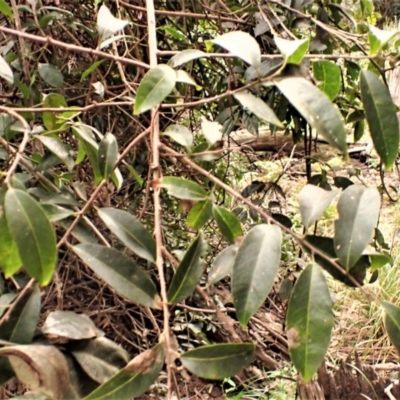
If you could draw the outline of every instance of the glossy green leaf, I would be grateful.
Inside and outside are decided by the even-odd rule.
[[[193,135],[188,128],[182,125],[178,125],[174,124],[173,125],[169,125],[165,131],[163,133],[164,136],[168,136],[169,137],[179,144],[185,147],[192,147],[193,143]]]
[[[241,244],[234,261],[231,280],[233,302],[236,310],[238,320],[242,326],[246,326],[251,317],[255,314],[267,297],[273,285],[278,270],[281,253],[282,234],[280,229],[275,225],[260,224],[252,228],[248,233]]]
[[[82,73],[80,81],[82,82],[83,80],[99,67],[105,60],[103,59],[100,60],[95,62]]]
[[[0,77],[1,77],[7,81],[8,83],[13,84],[14,82],[14,75],[11,68],[1,55],[0,56]]]
[[[277,117],[274,112],[265,102],[248,91],[243,91],[234,95],[235,99],[247,110],[253,114],[258,118],[266,123],[270,123],[274,125],[279,127],[283,127],[282,123]]]
[[[259,46],[256,40],[249,34],[245,32],[239,31],[233,31],[222,35],[213,40],[212,42],[222,47],[234,55],[240,58],[252,66],[259,67],[261,63],[261,51]]]
[[[34,278],[42,285],[46,285],[50,282],[56,266],[57,260],[56,237],[54,231],[46,214],[40,205],[27,193],[21,190],[12,188],[7,191],[5,198],[5,212],[8,225],[12,236],[17,246],[21,260],[26,270],[30,276]]]
[[[8,3],[4,0],[0,0],[0,12],[4,15],[12,20],[13,20],[13,15],[12,10]]]
[[[382,300],[381,304],[385,310],[385,326],[391,342],[396,349],[398,354],[400,354],[400,308],[393,304]]]
[[[341,88],[341,70],[339,66],[335,63],[329,60],[320,60],[312,62],[313,74],[315,79],[318,83],[318,87],[326,94],[331,101],[333,101],[339,93]]]
[[[77,214],[76,212],[67,208],[62,207],[52,204],[42,204],[42,207],[50,221],[51,222],[53,223]]]
[[[71,154],[71,150],[59,139],[54,137],[41,135],[36,135],[35,138],[39,140],[43,143],[43,145],[62,161],[67,167],[68,171],[72,171],[74,167],[75,163],[73,158]]]
[[[305,78],[297,77],[288,77],[275,80],[275,84],[288,100],[307,121],[313,129],[333,146],[341,150],[343,154],[347,154],[346,132],[339,111],[331,102],[327,96]]]
[[[209,220],[212,216],[213,203],[211,200],[197,202],[194,206],[193,206],[188,214],[187,219],[187,226],[193,229],[198,230],[202,228]]]
[[[279,50],[284,57],[285,63],[293,64],[297,65],[300,64],[307,52],[309,47],[309,39],[295,40],[289,40],[283,39],[275,35],[274,40]]]
[[[399,125],[396,108],[393,102],[392,98],[388,89],[375,73],[367,70],[363,70],[360,76],[361,97],[364,105],[366,118],[369,126],[371,136],[376,150],[386,168],[390,169],[393,165],[397,157],[399,144]]]
[[[63,74],[57,69],[54,65],[46,63],[39,63],[38,68],[38,72],[40,76],[46,83],[52,87],[56,88],[60,88],[63,86],[64,82]]]
[[[103,208],[98,210],[98,214],[107,227],[133,252],[139,256],[151,262],[155,262],[156,244],[154,238],[144,226],[131,214],[125,211],[114,208]]]
[[[304,186],[300,192],[299,197],[300,211],[302,222],[306,229],[313,225],[338,194],[340,190],[332,190],[328,191],[314,185],[309,184]]]
[[[367,188],[357,185],[351,185],[340,196],[337,207],[339,215],[339,219],[335,221],[335,229],[334,240],[335,250],[341,264],[346,270],[350,270],[361,256],[369,241],[371,240],[373,232],[377,222],[380,208],[380,195],[376,188]]]
[[[174,68],[199,58],[203,58],[208,57],[208,54],[200,50],[194,49],[188,49],[180,52],[175,55],[169,60],[168,65],[169,65]]]
[[[211,285],[216,283],[227,276],[227,275],[231,274],[236,256],[238,251],[238,246],[234,245],[231,245],[220,252],[215,259],[209,270],[207,284]]]
[[[243,235],[243,233],[240,222],[236,215],[232,212],[221,206],[213,205],[212,210],[212,214],[217,224],[220,231],[229,244],[233,244],[236,238]]]
[[[393,38],[398,34],[398,30],[382,30],[372,25],[368,25],[369,31],[368,37],[370,50],[368,51],[371,56],[378,54],[383,47]]]
[[[163,178],[160,186],[168,191],[169,194],[179,199],[196,201],[207,200],[208,196],[207,192],[200,186],[196,183],[192,181],[183,178],[168,176],[163,177]]]
[[[95,326],[90,317],[84,314],[78,314],[68,311],[55,310],[57,311],[50,312],[45,321],[41,329],[44,334],[54,338],[58,338],[74,340],[81,340],[95,338],[105,334]]]
[[[113,171],[115,167],[116,162],[118,158],[118,145],[115,136],[108,131],[101,141],[99,145],[98,152],[98,158],[99,168],[104,179],[107,179]]]
[[[185,368],[195,375],[205,379],[216,380],[222,380],[234,376],[251,363],[254,357],[255,347],[253,343],[223,343],[204,346],[188,351],[181,355],[180,360]]]
[[[134,108],[134,114],[137,115],[147,111],[161,103],[172,91],[175,87],[176,79],[176,73],[172,68],[167,65],[160,64],[147,72],[140,83],[137,93]]]
[[[51,93],[46,96],[43,102],[43,107],[47,108],[51,108],[68,107],[68,105],[64,97],[60,94],[55,93]],[[58,123],[57,124],[58,120],[54,112],[44,111],[42,115],[44,125],[47,130],[51,131],[56,130],[60,127]]]
[[[135,264],[129,257],[114,249],[95,244],[80,244],[72,247],[73,251],[98,275],[118,293],[127,299],[135,303],[154,308],[160,308],[160,300],[155,286],[150,277]]]
[[[78,207],[81,205],[76,200],[71,194],[70,192],[64,189],[63,189],[59,192],[57,192],[50,195],[41,200],[42,205],[43,204],[51,204],[68,206],[73,207]]]
[[[176,304],[184,300],[191,295],[192,295],[203,273],[204,267],[204,263],[202,259],[206,250],[206,243],[202,231],[200,231],[198,235],[191,244],[186,252],[175,273],[171,282],[168,292],[168,302],[171,304]]]
[[[306,267],[306,269],[302,272],[295,285],[289,302],[286,320],[287,333],[290,355],[292,360],[296,368],[301,374],[304,382],[309,382],[323,361],[329,345],[333,324],[332,299],[324,275],[318,265],[313,264]]]
[[[109,380],[107,381],[82,400],[128,400],[142,395],[154,382],[157,378],[164,364],[164,353],[162,345],[158,344],[153,349],[147,350],[136,357],[125,367],[121,370]]]
[[[100,337],[89,341],[81,341],[73,343],[68,348],[69,351],[82,368],[90,378],[99,383],[102,384],[112,377],[114,375],[129,362],[129,355],[124,349],[112,341],[104,337]]]

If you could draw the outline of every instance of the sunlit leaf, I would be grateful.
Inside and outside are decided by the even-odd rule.
[[[279,50],[284,57],[285,63],[293,64],[297,65],[300,64],[307,52],[309,47],[309,39],[295,40],[289,40],[283,39],[275,35],[274,40]]]
[[[306,267],[306,269],[302,272],[295,285],[289,302],[286,320],[287,335],[289,344],[290,356],[296,368],[301,374],[304,382],[309,382],[315,373],[316,373],[324,358],[329,345],[333,323],[332,300],[325,278],[319,266],[315,264]]]
[[[252,228],[246,236],[240,246],[234,262],[231,281],[233,301],[236,311],[238,320],[242,326],[246,326],[250,319],[266,299],[274,283],[278,270],[281,253],[281,247],[282,237],[281,230],[275,225],[260,224]]]
[[[234,261],[238,251],[238,246],[234,245],[231,245],[220,252],[215,259],[209,270],[207,284],[211,285],[216,283],[225,277],[232,272]]]
[[[99,145],[98,152],[98,157],[99,167],[101,172],[104,179],[107,179],[113,171],[115,167],[116,162],[118,158],[118,145],[115,136],[108,131],[101,141]]]
[[[195,375],[205,379],[216,380],[222,380],[235,375],[252,362],[254,356],[255,346],[251,343],[223,343],[204,346],[188,351],[181,355],[180,360],[183,366]]]
[[[64,79],[63,75],[54,65],[46,63],[39,63],[38,68],[38,72],[40,76],[46,83],[52,87],[58,88],[62,87],[64,83]]]
[[[127,256],[115,249],[95,244],[80,244],[72,247],[73,251],[98,275],[118,293],[134,303],[140,304],[149,307],[160,308],[160,301],[156,287],[148,275],[143,271]]]
[[[180,199],[187,200],[199,201],[207,199],[208,195],[204,189],[196,183],[192,181],[183,178],[168,176],[163,177],[163,178],[160,186],[168,191],[170,195]]]
[[[128,25],[128,21],[119,19],[114,17],[111,13],[109,9],[103,4],[102,4],[99,10],[97,17],[97,30],[99,34],[101,42],[111,36],[115,33],[123,29]]]
[[[1,77],[11,84],[15,83],[14,82],[14,76],[10,66],[8,64],[0,54],[0,77]]]
[[[172,91],[175,87],[176,79],[176,71],[167,65],[160,64],[147,72],[140,83],[135,100],[134,110],[134,114],[137,115],[147,111],[161,103]]]
[[[156,245],[154,239],[147,229],[131,214],[125,211],[114,208],[104,208],[97,210],[100,217],[109,229],[133,252],[139,256],[151,262],[155,262]]]
[[[169,125],[163,133],[164,135],[169,137],[179,144],[185,147],[191,147],[193,144],[193,135],[188,128],[182,125],[178,125],[174,124],[173,125]]]
[[[197,202],[191,209],[187,217],[187,225],[191,228],[197,230],[201,229],[209,220],[212,216],[212,212],[213,204],[211,200],[207,200],[205,201]]]
[[[335,250],[341,264],[346,270],[350,270],[361,256],[368,243],[371,239],[378,218],[380,207],[380,195],[376,188],[368,188],[358,185],[351,185],[340,196],[337,207],[339,215],[339,219],[335,221],[335,229],[334,240]]]
[[[196,90],[200,90],[203,88],[202,87],[198,85],[192,76],[187,72],[183,70],[180,70],[176,71],[176,82],[178,82],[188,84],[196,87]]]
[[[5,198],[5,210],[7,222],[12,236],[17,246],[21,260],[29,275],[36,279],[42,285],[47,285],[50,281],[56,266],[57,259],[56,238],[54,231],[46,214],[40,205],[27,193],[21,190],[12,188],[7,191]]]
[[[200,50],[194,49],[188,49],[180,52],[175,55],[169,60],[168,65],[169,65],[174,68],[187,63],[195,59],[208,57],[208,54]]]
[[[12,10],[9,4],[4,0],[0,0],[0,12],[4,15],[12,20],[13,20],[13,15]]]
[[[393,38],[398,34],[398,30],[382,30],[372,25],[368,25],[369,31],[368,37],[370,50],[369,53],[372,56],[378,54],[381,49]]]
[[[43,107],[47,108],[51,108],[68,107],[68,105],[64,97],[60,94],[55,93],[51,93],[46,96],[43,103]],[[45,111],[42,115],[43,115],[43,122],[47,130],[51,131],[60,128],[60,126],[58,123],[58,119],[54,112]]]
[[[222,139],[222,125],[217,122],[207,120],[205,117],[201,117],[201,129],[203,134],[206,139],[208,144],[211,145]]]
[[[315,79],[318,83],[318,87],[326,94],[332,102],[340,92],[341,84],[341,70],[339,66],[335,63],[329,60],[320,60],[312,62],[313,74]]]
[[[236,215],[232,212],[221,206],[213,205],[212,210],[212,214],[222,234],[229,244],[233,244],[236,238],[243,235],[243,233],[240,222]]]
[[[206,250],[206,244],[203,233],[200,231],[198,235],[188,248],[173,277],[168,292],[168,302],[172,305],[184,300],[191,295],[192,295],[203,273],[204,267],[204,263],[202,259]]]

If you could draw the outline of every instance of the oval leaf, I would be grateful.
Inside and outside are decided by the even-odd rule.
[[[254,356],[255,346],[251,343],[224,343],[205,346],[200,347],[189,351],[181,355],[180,360],[183,366],[196,376],[206,379],[215,380],[222,380],[235,375],[252,362]]]
[[[172,91],[175,87],[176,79],[176,73],[172,68],[167,65],[158,65],[147,72],[140,83],[137,93],[134,108],[134,114],[137,115],[147,111],[161,103]]]
[[[234,32],[230,32],[216,38],[212,42],[227,50],[234,55],[240,58],[252,66],[259,67],[261,63],[261,51],[259,46],[256,40],[252,36],[247,33],[240,31],[236,31]]]
[[[333,62],[328,60],[319,60],[312,63],[313,73],[315,80],[319,83],[318,87],[326,94],[331,101],[333,101],[339,93],[341,86],[341,70],[339,66]]]
[[[238,253],[235,259],[232,272],[232,296],[238,319],[242,326],[246,326],[250,319],[266,299],[273,285],[278,270],[281,253],[281,247],[282,237],[281,230],[275,225],[260,224],[251,229],[244,239],[239,248]]]
[[[60,88],[62,87],[64,82],[62,73],[54,66],[50,64],[46,63],[39,63],[38,68],[38,72],[41,78],[49,85],[56,88]]]
[[[128,21],[122,20],[115,18],[107,7],[103,3],[99,10],[97,18],[97,30],[102,41],[108,38],[117,32],[123,29],[128,25]]]
[[[171,304],[175,304],[186,299],[188,297],[193,293],[203,273],[204,265],[202,258],[206,250],[206,243],[202,232],[200,231],[198,235],[188,248],[173,277],[168,292],[168,302]]]
[[[282,123],[277,117],[272,109],[263,101],[248,91],[244,91],[236,94],[234,96],[244,108],[254,114],[258,118],[263,121],[274,125],[279,127],[283,127]]]
[[[5,210],[7,222],[12,236],[17,245],[20,257],[28,274],[35,279],[42,285],[47,285],[50,281],[56,266],[57,260],[56,237],[54,231],[46,214],[40,205],[27,193],[21,190],[12,188],[7,191],[5,198]]]
[[[103,138],[99,144],[98,153],[98,161],[100,170],[104,179],[107,179],[113,171],[115,167],[116,162],[118,158],[118,147],[117,142],[115,137],[112,133],[108,132]]]
[[[231,245],[220,252],[215,259],[209,271],[207,284],[211,285],[216,283],[225,277],[232,272],[233,267],[234,263],[238,250],[238,246],[234,245]]]
[[[98,214],[105,224],[122,242],[126,247],[139,256],[151,262],[155,262],[156,246],[155,240],[145,227],[131,214],[125,211],[113,208],[103,208],[98,210]]]
[[[326,95],[306,79],[298,77],[288,77],[273,81],[288,100],[316,131],[327,140],[328,143],[342,151],[343,154],[347,154],[346,132],[338,109],[334,106]]]
[[[174,68],[196,59],[201,58],[208,57],[208,54],[203,52],[204,51],[193,49],[187,49],[189,50],[184,50],[180,52],[175,55],[169,60],[168,65],[169,65]]]
[[[147,274],[143,271],[127,256],[114,249],[95,244],[81,244],[72,247],[73,251],[97,274],[118,293],[134,303],[140,304],[149,307],[160,308],[160,300],[155,285]]]
[[[391,342],[395,347],[399,355],[400,353],[400,308],[391,303],[383,301],[381,303],[385,310],[385,326]]]
[[[208,221],[212,217],[212,212],[213,204],[211,200],[205,200],[207,201],[202,201],[195,204],[191,209],[188,215],[187,220],[187,226],[193,229],[198,230],[202,228]]]
[[[325,190],[319,187],[314,185],[309,184],[304,186],[299,195],[300,210],[302,222],[306,229],[313,225],[337,195],[339,192],[339,190]]]
[[[397,157],[399,144],[399,124],[395,106],[389,91],[387,87],[380,80],[376,74],[367,70],[363,70],[360,76],[361,97],[364,105],[366,118],[369,126],[371,136],[376,150],[386,168],[390,169],[393,165]]]
[[[171,138],[176,142],[181,145],[185,147],[191,147],[193,144],[193,135],[188,128],[182,125],[177,125],[173,124],[175,125],[169,125],[163,134]]]
[[[196,183],[183,178],[167,176],[163,178],[160,186],[168,191],[169,194],[179,199],[197,201],[206,200],[208,196],[205,190],[200,186]]]
[[[48,108],[68,107],[67,103],[64,97],[60,94],[55,93],[51,93],[46,96],[43,103],[43,107]],[[51,131],[60,128],[57,117],[54,112],[50,112],[46,111],[47,112],[43,112],[43,123],[47,130]]]
[[[71,156],[70,149],[59,139],[54,137],[41,135],[34,136],[43,143],[43,145],[62,161],[67,167],[68,171],[72,171],[74,167],[75,163],[73,157]]]
[[[233,244],[236,238],[243,235],[243,233],[240,222],[236,215],[232,212],[224,208],[219,206],[213,205],[212,210],[212,214],[222,234],[229,244]]]
[[[157,378],[164,364],[164,353],[162,345],[158,344],[153,349],[147,350],[136,357],[125,367],[121,370],[109,380],[107,381],[82,400],[107,400],[111,399],[128,400],[142,395],[154,382]]]
[[[290,355],[293,362],[296,368],[301,374],[304,382],[310,381],[313,376],[317,371],[323,360],[329,345],[333,323],[332,301],[326,281],[321,269],[317,264],[307,266],[301,274],[295,285],[289,302],[286,321]]]
[[[339,219],[335,221],[335,231],[334,240],[335,250],[341,264],[348,272],[361,256],[368,243],[371,239],[378,218],[380,207],[380,195],[376,188],[367,188],[357,185],[351,185],[341,195],[338,202],[338,207]]]

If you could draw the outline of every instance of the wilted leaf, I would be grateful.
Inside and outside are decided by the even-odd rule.
[[[5,195],[5,210],[7,222],[12,236],[17,246],[21,260],[29,275],[34,278],[42,285],[47,285],[50,281],[56,266],[57,258],[56,239],[55,234],[46,214],[40,205],[27,193],[22,190],[10,188]]]
[[[143,271],[127,256],[114,249],[95,244],[82,244],[72,247],[73,251],[98,275],[118,293],[134,303],[140,304],[149,307],[160,308],[160,300],[155,285],[148,275]]]
[[[101,42],[111,36],[115,33],[123,29],[128,25],[128,21],[119,19],[114,17],[111,13],[109,9],[103,4],[102,4],[99,10],[97,18],[97,30],[99,34]]]
[[[216,283],[225,277],[232,272],[234,261],[238,251],[238,246],[234,245],[231,245],[220,252],[216,257],[209,271],[207,284],[211,285]]]
[[[260,224],[252,228],[246,236],[240,246],[234,262],[231,281],[233,301],[240,324],[245,326],[267,297],[273,285],[278,270],[281,253],[281,247],[282,237],[281,230],[275,225]]]
[[[334,240],[335,250],[341,264],[346,270],[350,270],[361,256],[372,236],[378,218],[380,207],[380,195],[376,188],[367,188],[357,185],[351,185],[340,196],[337,207],[339,215],[339,219],[335,221],[335,231]]]
[[[173,277],[168,292],[168,302],[172,305],[184,300],[192,294],[203,273],[204,265],[202,258],[206,250],[206,244],[203,233],[200,231],[198,235],[188,248]]]
[[[240,222],[234,213],[226,209],[226,208],[215,205],[213,205],[212,210],[212,214],[222,234],[229,244],[233,244],[236,238],[243,235],[243,233]]]
[[[331,101],[333,101],[339,93],[341,86],[341,70],[339,66],[335,63],[329,60],[319,60],[312,63],[314,79],[319,83],[318,87],[326,94]]]
[[[188,128],[182,125],[178,125],[172,124],[174,125],[169,125],[165,131],[163,133],[164,135],[169,137],[179,144],[185,147],[191,147],[193,144],[193,135],[189,130]]]
[[[50,64],[46,63],[39,63],[38,66],[38,72],[40,76],[46,83],[52,87],[58,88],[62,87],[64,83],[64,79],[62,73],[54,66]]]
[[[139,256],[151,262],[155,261],[156,246],[154,238],[144,226],[131,214],[125,211],[114,208],[103,208],[98,210],[98,214],[105,224],[122,242],[126,247]]]
[[[135,100],[134,110],[134,114],[137,115],[147,111],[161,103],[172,91],[175,87],[176,79],[176,71],[167,65],[161,64],[155,67],[154,67],[147,72],[140,83]]]
[[[195,182],[183,178],[168,176],[163,177],[163,178],[160,186],[168,191],[169,194],[179,199],[197,201],[206,200],[208,196],[205,190]]]
[[[70,150],[60,139],[54,137],[41,135],[37,135],[34,137],[41,141],[45,147],[49,150],[63,162],[67,167],[68,171],[72,171],[74,167],[75,163]]]
[[[101,141],[99,145],[98,152],[98,156],[99,168],[101,172],[104,179],[107,179],[113,171],[115,167],[116,162],[118,158],[118,145],[115,136],[108,131]]]
[[[302,222],[306,229],[313,225],[338,194],[340,190],[332,190],[328,191],[321,188],[317,186],[308,184],[301,189],[299,196],[300,210]]]
[[[388,89],[375,73],[367,70],[363,70],[360,75],[361,98],[364,105],[366,118],[369,126],[371,136],[376,150],[385,165],[386,169],[390,169],[393,165],[397,157],[399,144],[399,125],[396,107],[393,102],[392,98]]]
[[[191,209],[187,217],[187,226],[193,229],[198,230],[202,228],[208,221],[212,215],[213,204],[211,200],[207,200],[205,201],[197,202]]]
[[[216,380],[222,380],[235,375],[252,362],[254,356],[255,346],[251,343],[223,343],[204,346],[188,351],[181,355],[180,360],[185,368],[195,375],[205,379]]]
[[[332,301],[328,287],[324,276],[319,266],[315,264],[310,265],[302,272],[295,285],[289,302],[286,320],[286,324],[290,355],[293,362],[296,368],[301,374],[304,382],[309,382],[315,373],[316,373],[324,358],[329,345],[333,323]]]
[[[196,59],[208,57],[208,54],[200,50],[194,49],[187,49],[189,50],[184,50],[180,52],[175,55],[169,60],[168,65],[169,65],[174,68]]]

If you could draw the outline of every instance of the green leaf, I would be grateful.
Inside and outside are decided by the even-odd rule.
[[[34,136],[43,143],[43,145],[62,161],[67,167],[68,171],[72,171],[74,167],[75,163],[73,158],[71,155],[71,150],[59,139],[54,137],[41,135]]]
[[[333,146],[341,150],[343,154],[347,154],[346,132],[338,109],[334,106],[326,95],[306,79],[298,77],[288,77],[275,80],[275,84],[288,100],[307,121],[310,125],[313,128]]]
[[[198,230],[200,229],[208,222],[212,215],[213,204],[211,200],[207,200],[205,201],[197,202],[191,209],[187,217],[187,226],[193,229]]]
[[[222,47],[234,55],[240,58],[252,66],[259,67],[261,63],[261,51],[259,46],[256,40],[249,34],[245,32],[239,31],[234,31],[222,35],[211,41]]]
[[[319,83],[318,87],[326,94],[332,102],[340,92],[341,84],[341,70],[339,66],[335,63],[329,60],[320,60],[312,62],[313,73],[315,80]]]
[[[225,277],[232,272],[234,263],[238,250],[238,246],[232,245],[223,250],[218,254],[210,268],[208,275],[207,285],[209,286],[216,283]]]
[[[158,344],[153,349],[147,350],[136,357],[125,367],[121,370],[109,380],[107,381],[82,400],[107,400],[111,399],[126,400],[141,396],[154,382],[157,378],[164,364],[164,353],[162,345]]]
[[[82,73],[80,81],[82,82],[83,80],[99,67],[105,60],[103,59],[98,61],[97,61],[94,63],[89,67]]]
[[[206,243],[202,231],[200,231],[198,235],[191,244],[186,252],[175,273],[171,282],[168,292],[168,300],[169,304],[176,304],[184,300],[192,294],[196,287],[203,273],[204,265],[202,258],[206,250]]]
[[[101,141],[99,145],[98,152],[98,156],[99,168],[101,172],[104,179],[107,179],[113,171],[115,167],[116,162],[118,158],[118,145],[115,136],[108,131]]]
[[[339,219],[335,221],[335,231],[334,240],[335,250],[341,264],[348,272],[361,256],[369,241],[371,240],[373,232],[377,222],[380,208],[380,195],[376,188],[367,188],[357,185],[351,185],[340,196],[337,207],[339,215]]]
[[[58,338],[74,340],[81,340],[95,338],[105,334],[95,326],[90,317],[84,314],[78,314],[68,311],[55,310],[48,315],[44,324],[41,329],[42,332],[52,338]]]
[[[202,87],[198,85],[192,76],[187,72],[183,70],[180,70],[176,71],[176,82],[187,84],[191,85],[196,87],[196,90],[200,90],[203,88]]]
[[[293,64],[297,65],[301,63],[309,48],[309,39],[295,40],[288,40],[280,38],[275,35],[274,40],[279,50],[284,57],[285,63]]]
[[[199,201],[208,199],[208,195],[204,189],[196,183],[192,181],[183,178],[168,176],[163,177],[163,178],[160,186],[168,191],[169,194],[179,199],[188,200]]]
[[[195,375],[205,379],[216,380],[222,380],[234,376],[251,363],[254,357],[255,347],[253,343],[223,343],[204,346],[191,350],[181,355],[180,360],[185,368]]]
[[[11,68],[0,54],[0,77],[1,77],[7,81],[8,83],[13,84],[14,82],[14,75]]]
[[[155,262],[156,250],[156,244],[154,238],[142,224],[131,214],[125,211],[113,208],[103,208],[98,210],[98,214],[107,227],[116,235],[121,242],[133,252],[139,256],[151,262]]]
[[[371,25],[368,25],[369,31],[368,37],[370,49],[369,54],[373,56],[379,53],[382,48],[393,38],[398,34],[398,30],[392,30],[388,31],[386,30],[382,30]]]
[[[18,248],[20,258],[26,270],[30,276],[34,278],[42,285],[46,285],[50,282],[56,266],[57,260],[56,237],[54,231],[46,214],[40,205],[27,193],[21,190],[12,188],[7,191],[5,198],[5,210],[7,222],[12,236]]]
[[[333,323],[332,301],[329,290],[324,276],[319,266],[315,264],[311,264],[302,272],[295,285],[289,302],[286,320],[287,333],[290,355],[293,362],[296,368],[301,374],[304,382],[309,382],[315,373],[316,373],[324,358],[329,345]]]
[[[168,61],[168,65],[169,65],[173,68],[174,68],[187,63],[193,60],[200,58],[204,58],[208,57],[208,54],[200,50],[192,49],[187,49],[189,50],[184,50],[180,52],[175,55]]]
[[[8,3],[4,0],[0,0],[0,12],[4,15],[12,20],[13,20],[13,15],[12,10]]]
[[[252,228],[246,236],[240,246],[234,262],[231,280],[233,302],[236,310],[238,320],[242,326],[246,326],[250,319],[266,299],[273,285],[278,270],[281,253],[282,234],[279,228],[275,225],[260,224]]]
[[[64,79],[62,73],[54,66],[50,64],[46,63],[39,63],[38,66],[38,72],[40,76],[46,83],[52,87],[56,88],[60,88],[62,87],[64,83]]]
[[[400,308],[393,304],[382,300],[381,304],[385,310],[385,326],[391,342],[395,347],[398,354],[400,354]]]
[[[86,154],[89,160],[92,167],[94,178],[94,185],[97,186],[102,180],[103,179],[102,174],[99,167],[98,156],[98,146],[95,147],[91,144],[85,141],[82,142]]]
[[[118,293],[127,299],[135,303],[154,308],[160,308],[160,300],[155,285],[147,274],[143,271],[127,256],[114,249],[95,244],[81,244],[72,247],[73,251],[98,275]]]
[[[313,225],[338,194],[340,190],[332,190],[328,191],[314,185],[308,184],[302,188],[299,195],[300,211],[302,222],[306,229]]]
[[[221,206],[213,205],[212,210],[212,214],[217,224],[220,231],[229,244],[233,244],[236,238],[243,235],[243,233],[240,222],[236,215],[230,211]]]
[[[64,97],[60,94],[55,93],[51,93],[46,96],[43,103],[43,107],[48,108],[56,108],[61,107],[65,108],[68,107],[67,103]],[[58,120],[54,112],[50,112],[46,111],[47,112],[43,112],[43,122],[47,130],[51,131],[59,129],[60,127],[58,123]]]
[[[369,126],[371,136],[376,150],[383,162],[386,168],[390,169],[393,165],[397,157],[399,144],[399,124],[395,106],[388,89],[375,73],[367,70],[362,70],[360,77],[361,97],[364,105],[366,118]]]
[[[164,136],[167,136],[171,138],[176,142],[181,145],[188,148],[193,146],[193,135],[189,130],[188,128],[182,125],[178,125],[172,124],[174,125],[169,125],[165,131],[163,133]]]
[[[134,108],[134,114],[137,115],[147,111],[161,103],[172,91],[175,87],[176,79],[176,73],[170,66],[161,64],[149,70],[145,75],[140,83],[137,93]]]
[[[258,118],[266,123],[270,123],[274,125],[279,127],[283,127],[282,123],[277,117],[272,109],[263,101],[248,91],[243,91],[234,95],[235,99],[247,110],[252,113]]]

